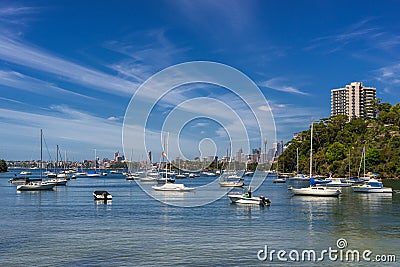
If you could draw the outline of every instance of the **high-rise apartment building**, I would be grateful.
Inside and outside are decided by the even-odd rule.
[[[376,118],[376,113],[374,108],[374,104],[376,100],[376,88],[368,87],[363,86],[362,82],[353,82],[344,88],[332,89],[331,92],[331,115],[347,115],[349,118],[349,120],[354,117],[369,118]]]

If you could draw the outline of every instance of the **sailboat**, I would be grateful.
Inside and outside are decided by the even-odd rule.
[[[361,185],[357,185],[352,187],[354,192],[369,193],[392,193],[392,188],[388,187],[383,187],[383,183],[380,181],[374,178],[367,177],[365,173],[365,145],[363,148],[364,177],[360,179],[368,180],[363,184]]]
[[[277,177],[273,179],[273,183],[286,183],[286,179],[288,179],[287,177],[282,175],[282,174],[278,172],[278,166],[279,161],[277,161],[276,166],[276,171],[275,169],[276,176]]]
[[[41,128],[40,133],[40,181],[32,181],[25,184],[19,185],[17,186],[17,190],[22,191],[29,191],[48,190],[52,190],[56,184],[48,182],[44,181],[41,181],[43,173],[42,166],[43,158],[42,145],[43,133]]]
[[[146,159],[146,165],[144,175],[145,175],[144,177],[140,177],[140,173],[137,172],[132,175],[134,178],[136,174],[137,179],[138,179],[143,182],[155,182],[157,181],[157,177],[155,176],[149,175],[151,171],[152,170],[148,170],[148,163]],[[148,161],[149,159],[150,166],[152,166],[152,164],[150,156],[148,156]]]
[[[178,174],[175,175],[175,178],[178,179],[185,179],[186,177],[186,175],[182,173],[181,172],[181,168],[180,166],[181,160],[179,157],[178,163],[178,167],[179,171],[178,169]]]
[[[288,179],[292,181],[305,181],[309,180],[311,176],[310,177],[306,176],[305,175],[300,173],[299,170],[299,158],[298,147],[296,150],[296,159],[297,161],[296,166],[297,164],[296,174],[293,176],[289,178]]]
[[[67,184],[66,173],[61,173],[57,174],[57,171],[55,171],[56,177],[55,177],[47,181],[53,183],[57,186],[63,186]],[[59,148],[57,144],[56,151],[57,154],[56,159],[56,167],[57,169],[58,162],[58,158]]]
[[[86,176],[89,177],[93,178],[94,177],[100,177],[100,173],[97,172],[97,158],[96,149],[94,149],[95,157],[95,164],[94,171],[91,171],[87,172]]]
[[[219,180],[218,182],[221,187],[242,187],[244,186],[243,177],[238,175],[234,167],[234,170],[229,170],[229,166],[231,163],[230,161],[227,168],[225,171],[223,171],[219,178]]]
[[[316,185],[315,181],[312,177],[312,160],[313,138],[313,123],[311,123],[311,138],[310,159],[310,185],[309,187],[301,188],[297,188],[289,187],[288,189],[292,191],[294,195],[318,196],[335,196],[335,197],[341,194],[341,190],[337,189],[324,187]]]
[[[163,151],[162,154],[163,159],[165,159],[165,183],[162,185],[156,185],[152,186],[153,189],[157,191],[174,191],[183,192],[188,191],[192,191],[196,188],[187,187],[183,184],[179,184],[173,183],[168,182],[168,179],[172,179],[167,177],[168,170],[167,165],[168,167],[167,161],[168,163],[167,153],[166,155]],[[168,146],[168,142],[167,140],[167,144]],[[167,146],[165,146],[166,148],[167,150]],[[168,141],[168,136],[167,139]]]

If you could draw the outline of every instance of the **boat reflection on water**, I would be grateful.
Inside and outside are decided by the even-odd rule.
[[[366,211],[375,211],[380,209],[384,206],[393,204],[393,196],[392,194],[382,193],[375,193],[371,194],[354,194],[357,200],[361,202],[362,203],[361,208]]]
[[[106,200],[108,201],[100,200],[94,200],[94,203],[97,205],[105,205],[103,204],[108,205],[112,205],[112,200]]]

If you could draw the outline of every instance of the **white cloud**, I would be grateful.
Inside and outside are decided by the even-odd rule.
[[[299,89],[292,86],[287,85],[285,79],[280,77],[276,77],[278,78],[273,78],[263,82],[258,83],[258,85],[262,87],[266,87],[275,90],[290,93],[305,95],[309,95],[309,94],[300,90]]]
[[[120,117],[110,116],[112,117],[108,117],[107,120],[112,121],[119,121],[120,119]]]
[[[94,148],[104,149],[112,151],[121,148],[121,124],[109,121],[105,119],[88,114],[78,110],[72,109],[67,106],[52,106],[45,114],[31,113],[8,109],[0,108],[0,119],[6,131],[0,131],[0,138],[3,140],[9,140],[9,144],[15,144],[24,145],[29,148],[36,143],[36,138],[39,129],[43,128],[48,143],[61,144],[70,151],[75,149],[83,153],[90,151]],[[18,151],[20,157],[28,158],[29,151]],[[5,150],[9,153],[14,153],[14,148],[9,147]],[[9,145],[3,143],[3,147]]]
[[[53,55],[50,53],[26,44],[14,39],[9,38],[5,36],[0,36],[0,60],[9,62],[40,71],[58,75],[67,80],[87,87],[96,90],[107,92],[111,94],[128,95],[132,94],[138,86],[137,82],[132,82],[122,79],[113,76],[69,61]]]
[[[76,97],[94,100],[94,98],[78,93],[61,88],[51,83],[40,80],[23,74],[15,71],[10,71],[0,70],[0,84],[8,87],[22,90],[27,91],[34,93],[48,96],[52,96],[61,98],[66,97]]]

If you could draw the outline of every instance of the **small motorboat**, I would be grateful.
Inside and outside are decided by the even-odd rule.
[[[175,179],[173,178],[157,178],[156,180],[158,184],[173,183],[175,183]]]
[[[272,202],[267,198],[263,196],[258,197],[256,196],[252,196],[252,193],[250,188],[245,187],[243,193],[241,194],[236,193],[230,194],[228,196],[231,201],[232,204],[237,204],[252,205],[269,206]]]
[[[293,181],[307,181],[311,179],[307,176],[303,174],[299,173],[295,174],[297,175],[288,178],[286,179]]]
[[[64,178],[52,178],[54,179],[50,179],[45,182],[52,183],[53,183],[57,186],[64,186],[66,185],[68,180]]]
[[[21,185],[24,184],[29,183],[30,179],[25,177],[15,177],[9,180],[9,182],[13,184]]]
[[[142,182],[156,182],[157,180],[157,178],[149,176],[144,176],[146,177],[137,178]]]
[[[100,200],[107,201],[112,200],[112,195],[106,191],[100,190],[96,191],[94,191],[93,194],[95,200]]]
[[[58,175],[54,172],[47,171],[49,172],[45,172],[46,177],[51,178],[56,178],[57,176]]]
[[[186,177],[186,175],[181,173],[179,173],[175,175],[175,178],[178,179],[185,179]]]
[[[96,171],[94,172],[89,172],[85,175],[88,177],[100,177],[100,173],[97,173]]]
[[[243,187],[244,185],[244,183],[240,181],[220,181],[218,182],[221,187]]]
[[[329,178],[331,181],[325,184],[327,185],[325,186],[330,187],[350,187],[351,185],[351,183],[345,182],[343,182],[341,178],[330,178],[332,177]]]
[[[273,183],[286,183],[286,178],[278,177],[274,179],[273,178]]]

